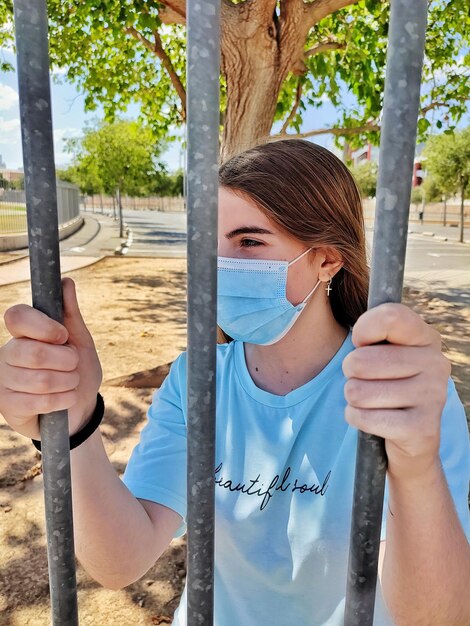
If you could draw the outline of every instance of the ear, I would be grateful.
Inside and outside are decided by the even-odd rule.
[[[323,260],[319,269],[319,281],[327,282],[336,275],[343,265],[343,260],[341,254],[336,248],[330,247],[324,247],[317,250],[321,253]]]

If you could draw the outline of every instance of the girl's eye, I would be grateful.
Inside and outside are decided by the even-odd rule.
[[[261,246],[264,244],[260,242],[252,239],[250,239],[244,238],[246,239],[242,239],[240,243],[241,247],[252,247]]]

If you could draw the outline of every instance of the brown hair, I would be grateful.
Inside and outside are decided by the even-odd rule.
[[[342,255],[343,265],[334,278],[330,301],[335,319],[345,327],[352,326],[367,307],[368,279],[364,222],[361,198],[355,182],[347,167],[330,151],[309,141],[298,139],[287,139],[258,145],[232,157],[219,167],[219,185],[252,201],[274,222],[298,240],[310,247],[333,247]]]

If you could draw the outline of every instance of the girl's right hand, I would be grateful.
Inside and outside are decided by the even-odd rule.
[[[63,325],[53,320],[43,313],[27,305],[16,305],[7,310],[4,317],[7,329],[12,336],[11,340],[0,348],[0,412],[13,430],[30,438],[40,439],[38,415],[68,408],[69,424],[69,433],[73,434],[84,426],[94,411],[97,395],[102,379],[102,370],[93,340],[83,320],[78,306],[74,282],[69,277],[62,280],[63,291],[64,317]]]

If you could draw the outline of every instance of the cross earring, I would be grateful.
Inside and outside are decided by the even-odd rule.
[[[330,293],[332,290],[331,283],[332,285],[332,278],[330,277],[326,290],[327,291],[327,295],[329,298]]]

